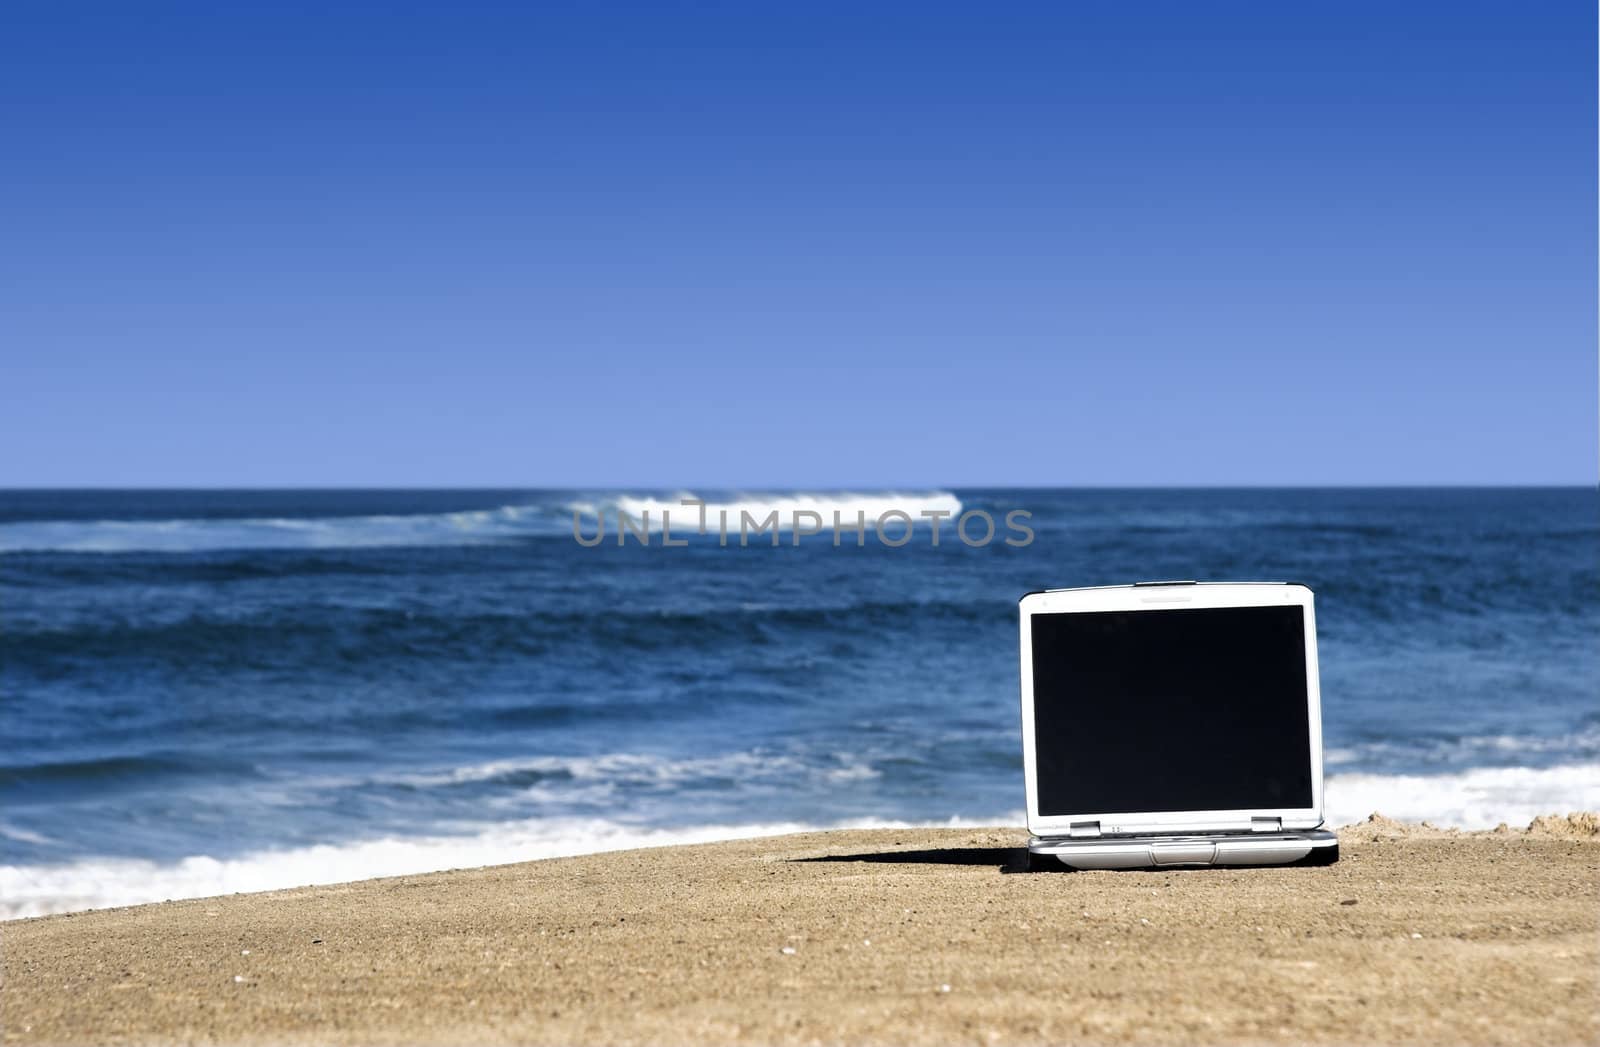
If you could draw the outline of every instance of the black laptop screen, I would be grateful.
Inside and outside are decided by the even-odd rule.
[[[1041,816],[1120,812],[1125,813],[1311,807],[1312,797],[1303,610],[1298,606],[1247,607],[1032,614],[1031,619],[1038,808]]]

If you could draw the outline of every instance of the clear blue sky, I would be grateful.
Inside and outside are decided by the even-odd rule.
[[[0,48],[5,193],[0,194],[0,485],[262,485],[331,484],[834,487],[988,484],[1596,482],[1596,14],[1593,3],[1216,3],[564,5],[24,4],[7,6]]]

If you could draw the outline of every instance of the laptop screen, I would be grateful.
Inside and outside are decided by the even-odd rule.
[[[1312,793],[1303,611],[1298,605],[1033,614],[1031,618],[1038,809],[1041,816],[1312,807]]]

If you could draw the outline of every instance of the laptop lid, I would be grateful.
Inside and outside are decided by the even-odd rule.
[[[1305,586],[1279,583],[1159,583],[1032,593],[1021,600],[1021,696],[1028,827],[1037,836],[1099,835],[1317,827],[1322,821],[1322,744],[1313,595]]]

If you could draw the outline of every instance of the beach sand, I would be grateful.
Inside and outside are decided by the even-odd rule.
[[[5,1042],[450,1043],[961,1043],[1060,1042],[1593,1043],[1600,1039],[1600,818],[1581,815],[1538,820],[1531,829],[1461,834],[1377,820],[1342,831],[1342,861],[1327,868],[1008,874],[1025,835],[1016,829],[839,831],[611,854],[33,919],[0,924]]]

